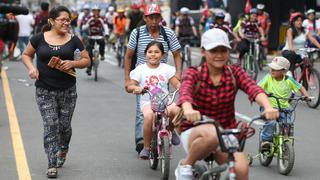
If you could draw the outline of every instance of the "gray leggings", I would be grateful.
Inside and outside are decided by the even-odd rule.
[[[44,146],[45,152],[48,157],[48,167],[51,168],[56,166],[57,160],[56,154],[60,151],[63,152],[67,152],[68,150],[71,137],[72,133],[71,122],[72,116],[75,108],[77,97],[76,86],[63,90],[48,90],[43,88],[37,87],[36,90],[36,100],[43,120],[44,130]]]

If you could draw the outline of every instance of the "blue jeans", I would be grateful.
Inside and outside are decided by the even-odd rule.
[[[20,36],[22,37],[18,37],[18,48],[19,48],[21,55],[25,49],[25,48],[27,45],[29,40],[29,36]]]
[[[273,137],[274,132],[276,124],[277,123],[276,120],[267,120],[264,125],[262,130],[261,131],[260,137],[262,141],[267,141],[271,142]],[[280,117],[279,115],[280,121],[280,122],[284,122],[287,121],[289,123],[293,123],[293,119],[291,118],[292,114],[291,112],[289,113],[290,112],[283,113],[285,112],[280,112]],[[263,111],[263,108],[260,108],[261,111]]]
[[[137,95],[136,98],[136,112],[135,129],[135,142],[136,144],[141,143],[143,143],[143,121],[144,119],[142,111],[141,112],[140,101],[141,95]]]

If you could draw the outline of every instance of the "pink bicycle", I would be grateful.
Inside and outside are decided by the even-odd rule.
[[[153,93],[144,88],[143,93],[149,93],[151,102],[151,107],[155,114],[153,125],[152,138],[150,147],[150,151],[149,162],[151,169],[157,169],[159,160],[160,160],[162,177],[163,180],[167,180],[169,177],[170,165],[172,142],[171,144],[172,137],[172,133],[169,127],[170,120],[167,114],[166,107],[172,104],[178,91],[178,89],[173,92],[168,94],[162,93]]]

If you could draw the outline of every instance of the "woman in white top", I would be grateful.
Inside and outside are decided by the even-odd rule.
[[[302,61],[301,57],[294,52],[300,48],[304,48],[306,43],[306,40],[309,39],[316,47],[320,48],[320,45],[315,38],[313,38],[310,32],[306,32],[303,26],[302,25],[303,16],[300,12],[296,12],[291,14],[290,19],[290,27],[287,31],[286,35],[287,35],[286,43],[283,49],[282,55],[290,61],[290,71],[293,72],[296,63],[298,63]]]

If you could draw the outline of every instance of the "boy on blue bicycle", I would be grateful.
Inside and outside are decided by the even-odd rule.
[[[161,93],[168,94],[168,82],[177,89],[180,87],[180,82],[175,75],[175,67],[169,65],[164,63],[160,63],[162,58],[164,54],[164,48],[161,42],[155,41],[151,41],[147,46],[145,52],[147,63],[139,65],[135,69],[130,72],[130,84],[127,88],[127,92],[135,94],[142,94],[143,89],[146,88],[153,94]],[[144,119],[143,135],[144,141],[144,147],[138,156],[142,159],[149,159],[150,150],[149,148],[151,143],[152,133],[152,126],[155,115],[151,107],[150,98],[148,94],[143,94],[140,100],[141,105],[141,109],[143,113]],[[171,119],[178,113],[179,109],[174,103],[166,108],[168,112],[169,117],[173,117]],[[172,137],[172,145],[177,145],[181,142],[178,136],[173,130]]]
[[[302,95],[308,97],[307,93],[305,88],[292,77],[286,75],[287,71],[288,71],[290,66],[290,62],[286,58],[282,57],[275,57],[269,65],[271,72],[264,77],[258,84],[261,87],[268,93],[272,93],[275,96],[281,98],[286,98],[290,97],[291,93],[300,91]],[[271,146],[272,138],[274,131],[276,121],[266,121],[261,132],[261,139],[262,141],[260,146],[262,150],[268,150]],[[287,118],[288,122],[293,123],[291,120],[291,113],[280,112],[279,118],[283,121]],[[289,104],[288,100],[280,99],[280,106],[283,108],[289,108]],[[274,108],[278,108],[277,102],[275,98],[268,98]]]

